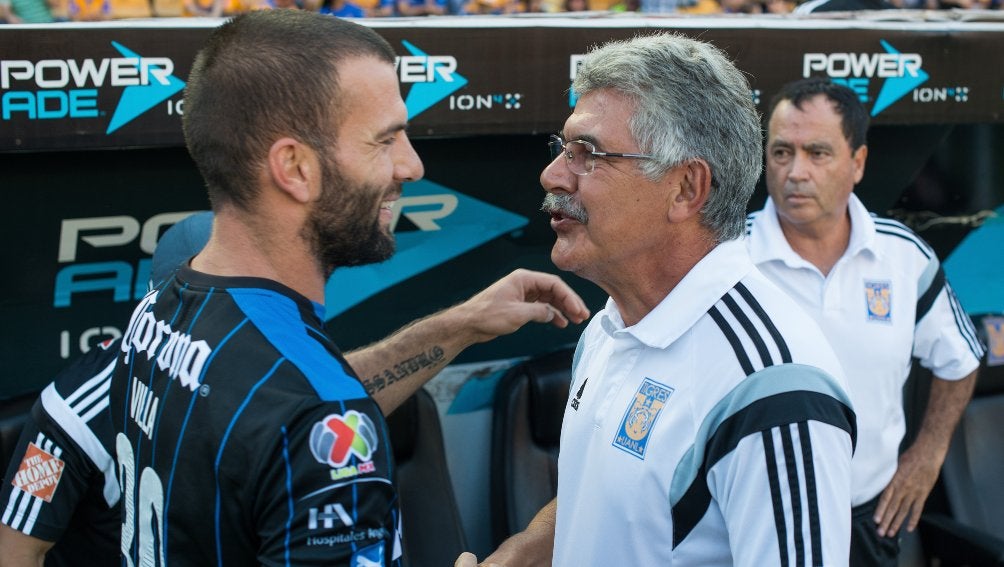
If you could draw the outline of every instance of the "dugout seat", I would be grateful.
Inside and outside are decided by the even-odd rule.
[[[981,365],[974,396],[965,411],[955,432],[941,472],[940,482],[947,505],[945,510],[930,512],[926,506],[920,527],[926,554],[943,567],[962,566],[1004,566],[1004,483],[1000,482],[1004,469],[1004,365],[988,365],[986,356]],[[997,349],[997,356],[1004,354],[1000,336],[990,337],[982,324],[982,317],[977,317],[975,323],[991,349]]]
[[[461,552],[467,551],[467,544],[448,469],[438,410],[432,397],[426,390],[420,389],[387,418],[396,463],[404,543],[404,564],[408,567],[432,567],[452,565]]]
[[[1004,484],[999,480],[1004,468],[1004,364],[989,365],[985,357],[981,364],[975,392],[960,420],[943,466],[941,476],[922,517],[920,529],[924,550],[930,564],[943,566],[1004,567]],[[973,317],[977,328],[991,349],[996,348],[998,357],[1003,354],[999,336],[995,338],[988,336],[981,317]],[[940,506],[937,498],[944,500]]]
[[[524,361],[510,369],[500,380],[496,388],[493,412],[490,494],[493,542],[496,546],[509,536],[523,530],[539,509],[555,497],[557,486],[557,463],[561,424],[568,395],[574,349],[567,348]]]

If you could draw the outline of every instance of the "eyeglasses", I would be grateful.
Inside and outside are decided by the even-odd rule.
[[[605,157],[631,158],[640,159],[654,159],[654,156],[634,153],[618,153],[597,151],[595,145],[590,142],[582,140],[576,140],[565,142],[560,136],[551,135],[548,143],[552,161],[560,155],[564,155],[566,165],[572,173],[582,176],[592,173],[594,169],[596,156]]]

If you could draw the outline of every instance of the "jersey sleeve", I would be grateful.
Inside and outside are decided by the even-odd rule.
[[[91,483],[100,476],[93,462],[45,412],[40,401],[35,404],[22,432],[6,475],[0,498],[3,506],[2,522],[8,526],[30,536],[54,543],[60,538],[68,526],[79,503],[85,496]]]
[[[962,307],[936,259],[932,259],[932,266],[927,270],[934,273],[932,277],[920,277],[913,350],[913,355],[919,359],[922,366],[930,370],[940,379],[955,380],[963,378],[977,368],[986,349],[979,340],[971,320]]]
[[[850,468],[852,441],[848,431],[828,423],[810,420],[780,425],[744,436],[734,449],[715,464],[708,473],[708,485],[724,516],[735,566],[752,567],[798,565],[847,565],[850,540]]]
[[[384,421],[372,399],[364,399],[322,404],[303,411],[283,429],[281,442],[274,456],[265,460],[263,473],[253,481],[262,488],[255,521],[262,544],[258,560],[265,565],[399,565],[401,556],[400,520],[392,473],[393,459]]]

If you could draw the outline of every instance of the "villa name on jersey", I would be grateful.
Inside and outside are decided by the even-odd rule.
[[[168,374],[171,379],[178,379],[181,385],[193,392],[198,388],[203,369],[212,352],[210,346],[203,340],[194,341],[190,335],[173,329],[169,322],[156,319],[152,309],[157,297],[157,290],[148,293],[139,304],[133,314],[121,344],[122,351],[130,358],[145,353],[148,361],[156,357],[156,363],[159,370]]]

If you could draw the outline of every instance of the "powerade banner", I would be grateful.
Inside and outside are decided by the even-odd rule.
[[[426,22],[365,19],[398,51],[397,69],[415,137],[550,132],[562,123],[575,99],[568,89],[581,56],[595,43],[648,31],[672,30],[709,41],[726,50],[750,76],[755,100],[763,108],[781,84],[800,77],[825,76],[853,88],[870,110],[875,124],[947,124],[1004,121],[1004,79],[996,54],[1004,52],[1004,19],[988,22],[893,22],[827,19],[709,18],[492,18],[431,18]],[[183,87],[196,51],[215,23],[170,21],[0,28],[0,150],[19,150],[183,145],[179,120],[184,110]]]

